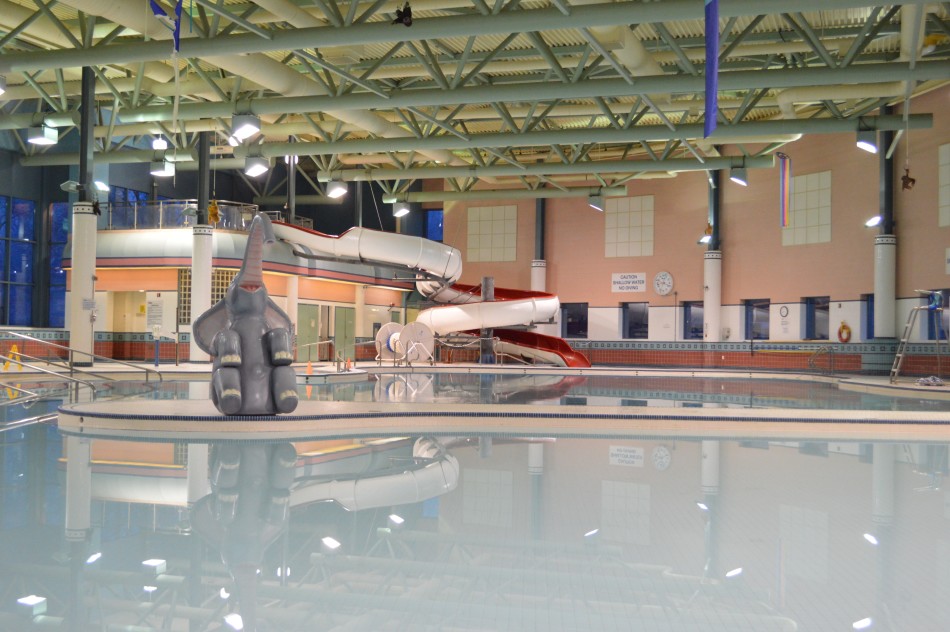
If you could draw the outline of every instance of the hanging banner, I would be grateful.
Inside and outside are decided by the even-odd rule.
[[[787,155],[780,152],[776,152],[779,162],[780,190],[780,224],[783,229],[789,226],[789,221],[791,190],[791,158]]]

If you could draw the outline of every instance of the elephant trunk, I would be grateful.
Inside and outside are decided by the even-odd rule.
[[[269,219],[262,215],[256,215],[253,220],[250,228],[244,260],[238,276],[238,286],[248,291],[255,291],[263,285],[263,276],[262,272],[263,262],[263,247],[265,243],[269,243],[274,241],[273,231]]]

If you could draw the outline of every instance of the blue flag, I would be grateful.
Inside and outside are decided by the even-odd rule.
[[[160,5],[154,0],[149,0],[150,6],[153,12],[154,16],[158,18],[167,28],[173,32],[174,46],[174,51],[179,52],[181,17],[183,0],[177,0],[175,8],[175,17],[173,20]]]
[[[704,137],[709,137],[716,128],[718,112],[718,70],[719,36],[718,0],[705,0],[705,51],[706,55],[705,78],[705,104]]]

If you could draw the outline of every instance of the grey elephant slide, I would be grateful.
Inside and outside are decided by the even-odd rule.
[[[211,389],[211,399],[219,411],[226,415],[263,415],[293,412],[297,406],[296,376],[291,365],[293,358],[290,320],[286,313],[269,298],[263,282],[263,245],[275,241],[270,221],[266,216],[256,215],[251,223],[242,268],[229,287],[225,297],[193,322],[193,335],[198,346],[213,358]]]

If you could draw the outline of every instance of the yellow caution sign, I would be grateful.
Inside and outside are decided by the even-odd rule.
[[[17,363],[17,368],[20,372],[23,370],[20,353],[16,344],[13,344],[10,349],[8,359],[4,362],[3,366],[3,370],[5,371],[9,370],[11,362],[12,361]]]

